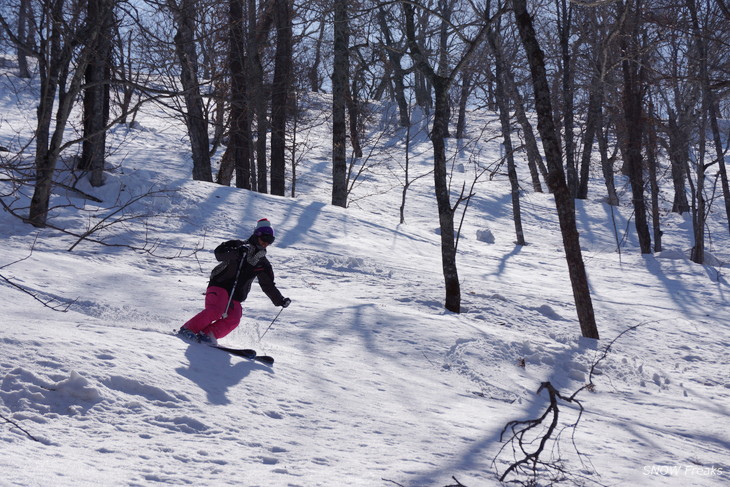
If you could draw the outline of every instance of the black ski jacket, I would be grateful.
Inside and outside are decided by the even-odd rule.
[[[219,245],[214,252],[216,259],[222,263],[215,267],[211,274],[209,285],[224,288],[230,293],[240,269],[236,286],[232,294],[235,301],[244,302],[250,291],[253,280],[257,278],[261,288],[275,306],[280,306],[284,304],[284,297],[274,284],[274,273],[271,265],[266,256],[266,250],[256,244],[257,237],[251,236],[247,241],[236,240],[227,241]]]

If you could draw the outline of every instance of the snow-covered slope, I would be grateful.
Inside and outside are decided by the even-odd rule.
[[[357,204],[346,210],[328,205],[328,139],[326,123],[310,132],[311,147],[298,169],[299,197],[274,197],[189,180],[190,165],[182,129],[148,112],[134,131],[119,127],[111,138],[114,165],[103,188],[79,187],[105,203],[84,202],[76,193],[55,193],[54,203],[80,206],[58,209],[53,222],[82,233],[119,200],[126,201],[152,190],[170,190],[131,205],[126,214],[146,214],[94,235],[108,244],[130,244],[150,252],[100,244],[25,225],[6,212],[1,213],[0,292],[0,485],[24,486],[231,485],[260,486],[441,486],[458,482],[471,487],[494,485],[514,457],[499,437],[507,421],[538,418],[548,405],[547,393],[535,393],[546,380],[568,396],[585,384],[591,367],[617,335],[639,324],[616,341],[594,374],[595,389],[578,394],[585,410],[575,432],[568,427],[577,419],[576,405],[560,402],[560,443],[544,454],[562,458],[569,473],[606,485],[725,485],[730,477],[730,385],[727,361],[730,288],[723,264],[730,260],[727,231],[720,215],[712,219],[712,254],[718,265],[699,266],[686,259],[691,227],[684,216],[664,215],[665,252],[652,256],[639,256],[627,206],[613,209],[602,203],[600,181],[596,181],[592,199],[577,204],[580,227],[601,341],[581,340],[551,197],[543,194],[524,193],[522,209],[528,246],[515,247],[506,178],[481,181],[465,218],[458,249],[464,313],[444,312],[438,229],[430,176],[418,180],[408,192],[405,224],[399,224],[399,165],[387,152],[356,189]],[[281,291],[292,300],[263,339],[259,339],[278,311],[256,287],[246,303],[242,325],[221,343],[254,348],[277,358],[273,369],[201,346],[190,346],[170,334],[201,308],[214,247],[223,240],[248,237],[258,217],[271,219],[278,237],[269,252]],[[28,111],[18,109],[13,96],[2,97],[0,144],[16,149],[17,133],[29,138]],[[411,162],[416,175],[431,170],[427,140],[414,146]],[[498,159],[499,146],[480,148],[484,160]],[[455,174],[454,188],[473,177],[468,168]],[[614,228],[628,236],[618,254]],[[485,231],[495,236],[492,244],[476,237]],[[48,302],[46,306],[10,282]]]

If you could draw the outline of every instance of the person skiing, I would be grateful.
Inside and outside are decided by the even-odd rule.
[[[268,219],[264,218],[258,221],[252,235],[246,241],[232,240],[220,244],[214,251],[216,259],[221,263],[213,269],[205,295],[205,307],[179,329],[178,333],[182,338],[192,341],[215,344],[217,340],[229,334],[239,325],[242,314],[242,303],[248,296],[253,280],[257,278],[261,288],[275,306],[288,307],[291,302],[290,298],[285,298],[275,285],[273,269],[266,256],[266,248],[275,241],[274,231]]]

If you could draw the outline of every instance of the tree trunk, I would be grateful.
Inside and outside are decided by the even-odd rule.
[[[459,91],[459,98],[456,134],[456,138],[460,139],[464,138],[466,130],[466,113],[469,94],[471,90],[471,80],[472,76],[470,72],[464,72],[461,77],[461,83]]]
[[[290,86],[292,59],[292,12],[288,0],[275,0],[275,11],[274,16],[277,35],[277,40],[275,56],[275,64],[272,88],[271,159],[271,194],[285,196],[286,145],[287,99]]]
[[[431,137],[434,153],[434,179],[439,218],[442,255],[442,266],[445,284],[445,309],[459,314],[461,301],[460,286],[456,262],[456,250],[454,234],[454,211],[451,206],[449,193],[445,146],[444,140],[448,135],[449,104],[448,95],[448,81],[440,76],[436,76],[431,79],[434,87],[435,109]]]
[[[17,46],[17,53],[19,73],[19,77],[28,79],[32,77],[28,64],[28,47],[33,45],[33,37],[31,19],[32,9],[31,4],[31,0],[20,0],[18,19],[18,38],[19,42]]]
[[[538,129],[541,134],[549,171],[547,182],[554,195],[572,287],[582,334],[585,337],[599,339],[598,335],[589,287],[581,250],[575,215],[574,201],[566,183],[562,163],[560,140],[552,115],[549,86],[545,69],[543,52],[539,46],[531,18],[526,9],[526,0],[513,0],[513,6],[520,37],[526,52],[530,67],[538,118]]]
[[[634,208],[634,217],[641,253],[648,254],[652,252],[651,245],[651,238],[647,221],[646,203],[644,197],[644,186],[642,148],[643,127],[642,110],[644,82],[643,69],[639,55],[637,32],[638,12],[627,15],[628,28],[624,32],[622,42],[623,102],[625,131],[624,132],[624,148],[625,164],[629,172],[629,176],[632,188],[632,200]]]
[[[456,313],[460,312],[461,295],[456,260],[456,248],[454,232],[454,210],[451,206],[448,179],[445,144],[444,140],[448,135],[449,107],[449,88],[454,78],[454,73],[449,77],[444,77],[436,73],[430,65],[417,42],[414,18],[414,7],[410,4],[405,3],[401,5],[405,14],[406,34],[408,39],[409,51],[416,65],[417,71],[429,80],[434,89],[435,108],[432,127],[430,136],[433,148],[434,166],[434,180],[439,219],[441,245],[442,267],[445,285],[445,309]]]
[[[704,264],[704,252],[705,246],[704,235],[707,213],[704,191],[704,185],[707,168],[719,161],[724,167],[724,155],[718,129],[717,120],[714,113],[714,104],[709,84],[707,64],[707,52],[704,40],[704,34],[700,27],[694,0],[685,0],[691,14],[694,40],[696,45],[699,68],[699,78],[702,96],[702,108],[701,121],[699,129],[699,152],[696,164],[696,173],[697,179],[696,192],[697,205],[694,217],[694,232],[695,240],[691,255],[691,261],[700,264]],[[708,118],[713,133],[716,146],[717,160],[709,164],[705,164],[706,145],[705,141]]]
[[[594,140],[595,140],[601,115],[603,100],[603,79],[601,63],[596,63],[592,77],[589,92],[588,110],[583,142],[583,149],[580,166],[580,179],[576,197],[579,199],[587,199],[588,195],[588,185],[590,174],[590,166],[592,157]]]
[[[596,134],[598,141],[599,152],[601,161],[601,168],[607,190],[607,203],[612,206],[619,206],[619,200],[615,185],[614,169],[615,153],[611,156],[608,155],[608,135],[604,129],[603,114],[599,112],[596,124]]]
[[[315,53],[313,62],[308,71],[308,77],[311,91],[316,93],[320,91],[321,87],[321,78],[319,74],[319,67],[321,60],[321,56],[322,44],[324,36],[326,22],[320,22],[319,34],[315,46]]]
[[[511,126],[509,113],[509,109],[507,101],[509,97],[505,94],[503,72],[498,64],[496,67],[496,78],[495,82],[497,99],[499,114],[503,136],[503,144],[507,161],[508,173],[511,189],[512,209],[516,235],[516,244],[521,246],[526,245],[522,225],[519,192],[520,192],[519,183],[515,166],[511,136]]]
[[[334,62],[332,80],[333,110],[333,151],[332,169],[333,173],[332,204],[336,206],[346,207],[347,197],[346,132],[346,96],[348,81],[349,60],[348,49],[349,41],[347,11],[347,0],[334,0]]]
[[[229,67],[231,78],[231,97],[229,141],[228,151],[231,151],[231,158],[236,171],[236,186],[245,189],[251,189],[250,146],[250,122],[248,113],[247,80],[245,69],[246,64],[244,34],[244,21],[242,0],[229,0]]]
[[[360,134],[358,129],[358,125],[360,118],[360,106],[358,98],[358,88],[356,80],[354,76],[351,85],[346,91],[346,98],[348,125],[350,139],[350,143],[352,147],[355,158],[363,158],[363,153],[360,138]]]
[[[56,161],[49,152],[50,127],[52,119],[53,108],[61,70],[61,35],[59,23],[53,22],[50,29],[50,37],[46,39],[42,35],[40,41],[40,52],[38,57],[40,84],[41,88],[37,114],[35,169],[35,186],[29,210],[29,222],[36,227],[44,227],[46,223],[48,214],[53,174],[55,170]],[[51,18],[60,18],[63,7],[63,0],[59,0],[51,7],[53,12],[45,12]]]
[[[273,21],[270,6],[258,13],[256,0],[248,0],[248,38],[246,63],[247,83],[247,89],[251,102],[248,107],[249,113],[249,134],[252,134],[254,116],[256,121],[256,142],[251,142],[254,155],[250,161],[252,175],[255,171],[255,182],[251,184],[260,193],[268,193],[268,159],[267,148],[269,124],[268,117],[268,96],[265,89],[264,74],[264,69],[261,62],[261,49],[266,42],[266,37]]]
[[[690,259],[694,262],[700,264],[704,264],[705,239],[704,235],[707,213],[706,203],[704,191],[707,165],[705,163],[706,145],[704,137],[699,137],[699,146],[695,170],[696,174],[696,186],[693,191],[693,226],[694,244],[691,250],[691,255]],[[699,128],[699,134],[705,134],[706,129],[706,118],[704,112]]]
[[[131,115],[132,121],[135,119],[138,108],[130,109],[135,91],[134,85],[132,82],[134,69],[131,52],[133,43],[131,32],[127,32],[125,37],[120,31],[119,26],[114,24],[117,61],[113,67],[116,72],[115,76],[114,90],[120,93],[120,100],[117,101],[119,114],[118,121],[121,125],[129,123],[128,117]]]
[[[576,168],[574,134],[574,113],[573,90],[572,67],[570,49],[570,41],[572,21],[572,3],[568,3],[567,0],[559,0],[558,29],[561,50],[562,74],[563,119],[565,143],[565,155],[567,171],[567,183],[572,196],[577,197],[579,180]]]
[[[83,110],[84,139],[82,145],[82,151],[79,168],[90,172],[90,182],[93,187],[103,186],[103,174],[105,166],[106,134],[106,127],[109,117],[109,97],[111,41],[113,16],[113,2],[109,0],[89,0],[87,7],[87,21],[92,24],[99,25],[101,31],[96,40],[96,45],[91,47],[90,62],[86,69],[85,80],[87,87],[84,91]]]
[[[668,146],[667,150],[670,164],[674,193],[672,212],[679,213],[689,213],[691,208],[686,193],[686,187],[687,175],[686,168],[688,164],[689,154],[689,140],[691,127],[684,117],[670,109],[668,112],[668,117],[666,129],[668,140]]]
[[[75,100],[79,96],[84,76],[91,54],[90,46],[94,45],[99,34],[99,25],[93,25],[85,32],[87,44],[79,47],[75,42],[79,35],[79,26],[50,21],[50,38],[41,38],[38,58],[40,77],[40,98],[37,115],[35,170],[35,186],[30,205],[28,221],[36,227],[46,227],[50,205],[50,199],[56,164],[62,148],[64,131]],[[43,5],[48,9],[43,15],[49,19],[61,19],[64,6],[64,0],[58,0],[52,3]],[[52,135],[50,130],[53,117],[53,110],[57,89],[58,95],[54,129]]]
[[[648,172],[651,194],[651,206],[652,226],[654,241],[654,252],[662,252],[662,235],[660,217],[658,176],[657,171],[658,165],[657,156],[658,144],[656,130],[656,126],[659,122],[655,115],[653,103],[650,101],[648,111],[648,120],[647,127],[646,148]]]
[[[525,141],[525,149],[527,156],[528,166],[534,191],[541,194],[543,190],[540,180],[540,174],[542,174],[543,179],[547,179],[548,172],[541,155],[532,125],[528,118],[524,108],[524,102],[515,87],[510,73],[508,76],[510,81],[506,82],[508,91],[512,91],[512,98],[514,102],[515,116],[517,121],[522,128]],[[509,84],[513,84],[510,89]]]
[[[695,0],[686,0],[691,13],[694,35],[698,48],[700,59],[700,80],[702,88],[702,93],[703,111],[707,114],[713,139],[716,160],[707,166],[712,165],[717,163],[724,197],[726,216],[729,232],[730,230],[730,189],[724,157],[725,152],[722,145],[722,138],[719,128],[714,93],[711,88],[708,70],[707,48],[705,42],[706,34],[702,32],[700,28]],[[700,260],[695,262],[702,263]]]
[[[190,140],[193,165],[192,175],[194,180],[213,182],[210,157],[210,144],[207,119],[205,113],[203,100],[200,91],[198,76],[198,59],[195,36],[195,18],[196,0],[181,0],[178,7],[174,2],[168,3],[175,19],[177,30],[174,39],[177,57],[180,64],[180,75],[186,109],[185,120]]]

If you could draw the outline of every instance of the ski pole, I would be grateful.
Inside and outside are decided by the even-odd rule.
[[[264,332],[259,338],[260,341],[264,336],[267,333],[274,323],[276,321],[283,310],[284,308],[282,307],[277,314],[270,324]]]
[[[241,259],[233,286],[229,294],[229,299],[225,310],[222,315],[221,320],[227,318],[228,314],[227,312],[230,307],[233,297],[239,278],[242,268],[247,256],[247,251],[241,257]]]

